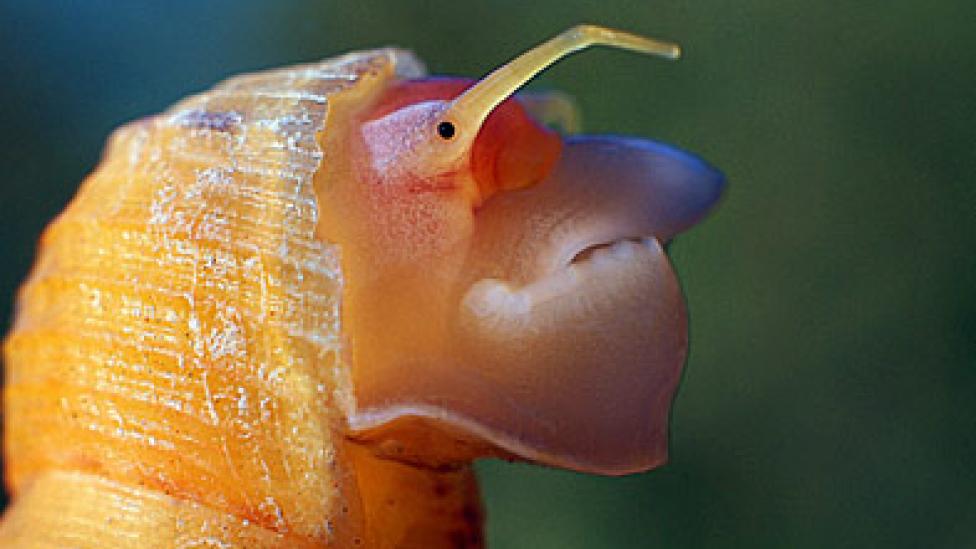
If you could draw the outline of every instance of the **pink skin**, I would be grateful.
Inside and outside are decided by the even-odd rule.
[[[410,459],[438,465],[486,454],[501,454],[577,470],[605,474],[624,474],[648,469],[666,460],[668,411],[687,352],[686,309],[676,277],[660,245],[702,218],[717,201],[725,184],[721,174],[693,155],[651,141],[618,137],[576,137],[554,145],[557,136],[533,122],[519,105],[510,99],[491,114],[469,147],[459,150],[440,140],[435,129],[452,97],[464,89],[455,81],[435,85],[403,85],[365,118],[351,139],[357,180],[346,182],[342,225],[343,266],[349,285],[344,296],[344,318],[351,341],[356,402],[348,417],[355,436]]]

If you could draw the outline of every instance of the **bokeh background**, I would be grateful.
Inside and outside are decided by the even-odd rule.
[[[64,206],[96,161],[108,132],[127,120],[153,113],[234,73],[331,56],[342,51],[392,43],[413,48],[436,73],[478,75],[555,32],[579,21],[597,22],[681,41],[688,55],[677,65],[607,50],[587,52],[548,71],[533,87],[563,89],[579,98],[587,131],[653,136],[696,151],[726,171],[730,184],[725,202],[710,220],[676,241],[671,250],[691,307],[691,357],[673,412],[670,464],[651,473],[612,480],[491,461],[479,465],[488,512],[488,537],[494,547],[976,547],[976,131],[976,2],[896,1],[585,2],[577,0],[462,2],[192,1],[0,1],[0,322],[9,323],[15,289],[31,264],[39,231]]]

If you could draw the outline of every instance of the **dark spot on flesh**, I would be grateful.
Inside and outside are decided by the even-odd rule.
[[[456,129],[453,123],[448,121],[445,121],[438,124],[437,129],[438,133],[442,139],[447,140],[451,140],[455,135]]]

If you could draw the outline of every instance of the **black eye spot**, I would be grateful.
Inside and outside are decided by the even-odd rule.
[[[447,121],[445,121],[438,124],[437,129],[438,133],[443,139],[448,140],[452,139],[455,135],[456,131],[454,124]]]

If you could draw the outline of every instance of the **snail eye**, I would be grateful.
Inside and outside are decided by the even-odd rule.
[[[437,129],[439,136],[445,140],[450,140],[454,137],[456,133],[456,129],[453,123],[448,121],[443,121],[438,124]]]

